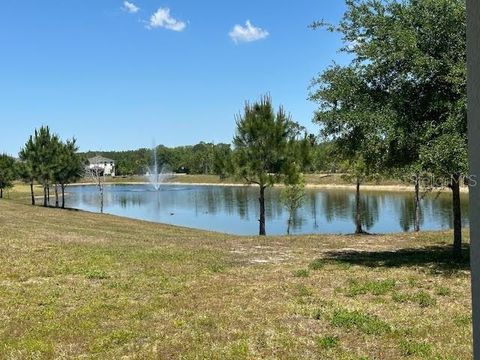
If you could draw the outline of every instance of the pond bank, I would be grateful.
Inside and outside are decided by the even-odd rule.
[[[361,186],[361,191],[402,192],[414,192],[414,186],[395,184],[366,184]],[[181,185],[204,186],[222,186],[226,187],[257,186],[255,185],[250,185],[242,183],[228,182],[200,182],[180,181],[177,179],[174,181],[166,181],[162,184],[169,185]],[[307,183],[304,188],[311,189],[325,189],[354,191],[357,187],[352,184],[323,184]],[[142,180],[135,181],[129,180],[123,181],[120,179],[113,181],[107,180],[104,184],[113,185],[117,184],[122,185],[147,185],[150,183]],[[432,192],[450,192],[450,188],[435,188]],[[81,182],[79,183],[72,184],[68,186],[83,185],[96,185],[95,183],[89,182]],[[468,187],[464,186],[460,188],[460,193],[468,193]],[[284,184],[276,184],[275,187],[284,187]]]

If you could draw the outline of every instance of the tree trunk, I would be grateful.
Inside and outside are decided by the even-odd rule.
[[[100,211],[103,215],[104,201],[104,192],[103,185],[101,185],[100,188],[100,199],[101,203],[100,207]]]
[[[58,208],[59,206],[59,199],[58,188],[58,184],[56,184],[54,185],[55,197],[55,207]]]
[[[462,232],[461,211],[460,188],[460,175],[455,173],[452,177],[452,182],[451,186],[452,194],[452,204],[453,218],[454,236],[453,253],[456,258],[460,258],[462,254]]]
[[[63,184],[61,185],[62,197],[62,203],[61,208],[64,209],[65,209],[65,185]]]
[[[361,210],[360,187],[360,181],[357,177],[356,190],[356,199],[355,197],[356,204],[355,221],[356,227],[355,234],[362,234],[363,232],[361,218],[362,208]]]
[[[49,207],[50,203],[50,186],[48,183],[47,188],[47,204]]]
[[[35,201],[34,186],[33,181],[31,181],[30,184],[31,199],[31,203],[33,207],[35,205]]]
[[[260,209],[259,230],[259,234],[260,236],[264,236],[266,235],[265,224],[265,187],[264,185],[260,185],[260,194],[259,199]]]
[[[414,231],[419,233],[420,229],[420,182],[419,175],[417,172],[415,179],[415,202],[414,217],[415,215],[414,222]]]
[[[43,206],[46,207],[47,207],[47,185],[44,185],[43,190],[44,188],[44,197]]]
[[[4,198],[3,197],[3,188],[0,188],[0,199]]]

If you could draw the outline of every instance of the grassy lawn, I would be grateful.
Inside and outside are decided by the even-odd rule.
[[[449,258],[451,232],[356,237],[352,236],[240,237],[131,220],[112,216],[28,206],[28,188],[18,187],[0,205],[0,359],[60,358],[133,359],[398,359],[471,359],[470,279],[467,261],[456,263]]]

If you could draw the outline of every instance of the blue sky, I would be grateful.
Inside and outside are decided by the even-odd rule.
[[[344,0],[256,0],[229,1],[155,0],[132,0],[126,5],[123,0],[17,0],[2,2],[0,13],[0,152],[16,154],[36,127],[47,125],[64,138],[75,136],[82,150],[122,150],[150,146],[152,141],[169,146],[192,144],[202,141],[231,142],[235,128],[234,115],[240,111],[245,100],[254,100],[266,92],[270,93],[276,106],[282,104],[295,120],[317,133],[319,128],[310,121],[316,105],[307,101],[309,81],[334,61],[343,62],[345,57],[337,52],[341,42],[338,35],[308,29],[313,20],[324,19],[337,22],[344,10]]]

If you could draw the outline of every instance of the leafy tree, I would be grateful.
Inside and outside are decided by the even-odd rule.
[[[329,140],[334,149],[329,155],[335,155],[336,159],[344,162],[344,166],[348,172],[347,180],[354,182],[356,186],[356,199],[355,216],[356,234],[364,233],[361,220],[362,216],[360,189],[362,183],[370,178],[375,177],[382,167],[384,163],[385,146],[384,137],[388,116],[384,111],[379,111],[375,105],[376,93],[370,89],[367,81],[363,78],[362,69],[354,66],[345,67],[333,66],[325,71],[313,84],[315,90],[311,95],[311,99],[319,104],[319,109],[316,111],[314,121],[321,125],[321,132],[325,140]]]
[[[248,184],[256,184],[259,188],[259,204],[260,208],[259,235],[266,235],[265,222],[265,190],[282,180],[289,175],[294,167],[289,156],[290,152],[289,145],[295,134],[293,130],[295,124],[281,106],[275,114],[270,96],[263,96],[259,101],[252,104],[246,102],[243,113],[236,116],[236,134],[233,142],[235,147],[233,159],[236,175],[244,180]]]
[[[461,216],[458,196],[459,174],[466,172],[466,91],[466,17],[465,2],[461,0],[407,0],[402,2],[391,0],[346,0],[347,10],[338,26],[326,26],[331,30],[342,34],[345,45],[342,50],[354,57],[350,67],[355,67],[364,80],[377,108],[389,113],[387,126],[383,127],[383,139],[386,146],[384,168],[414,169],[415,179],[423,171],[451,179],[450,184],[452,191],[452,210],[454,217],[454,254],[461,255]],[[313,27],[322,26],[326,23],[316,22]],[[415,197],[418,201],[418,184]]]
[[[316,138],[312,134],[308,134],[305,128],[297,123],[293,122],[290,131],[290,136],[288,149],[290,153],[289,156],[294,162],[293,163],[297,168],[292,170],[290,173],[294,174],[298,173],[311,172],[314,162],[314,150],[316,143]],[[299,182],[302,179],[298,178]]]
[[[461,205],[460,188],[463,175],[468,171],[467,144],[463,134],[453,133],[446,133],[430,141],[428,146],[422,147],[420,157],[423,164],[437,177],[443,177],[446,181],[446,185],[451,189],[452,193],[453,225],[454,227],[454,253],[456,257],[461,257],[462,238]]]
[[[13,186],[13,180],[15,180],[16,173],[15,170],[15,161],[12,157],[5,154],[1,154],[0,157],[0,199],[3,198],[3,191]]]
[[[215,152],[214,151],[214,144],[202,142],[192,147],[193,155],[191,169],[195,169],[195,173],[208,174],[212,173],[213,169]]]
[[[312,172],[318,172],[335,173],[341,170],[341,160],[335,156],[335,145],[332,141],[321,139],[322,141],[317,142],[313,145],[312,152]]]

